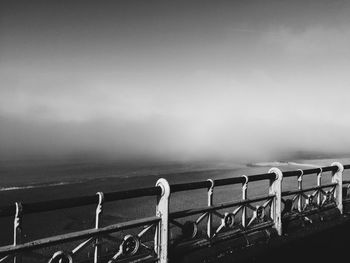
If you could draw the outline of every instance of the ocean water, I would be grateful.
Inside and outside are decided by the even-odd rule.
[[[121,162],[109,160],[82,160],[70,159],[68,160],[46,160],[4,161],[0,162],[0,173],[1,177],[0,186],[0,205],[5,205],[16,201],[29,202],[94,194],[98,191],[108,192],[136,188],[154,186],[158,178],[163,177],[167,179],[172,183],[181,182],[196,181],[214,177],[238,176],[237,171],[246,167],[245,164],[226,162],[143,162]]]
[[[284,171],[298,169],[305,169],[314,167],[327,166],[335,161],[339,161],[344,164],[350,163],[350,158],[340,158],[336,159],[306,159],[300,160],[263,162],[251,163],[223,162],[152,162],[124,162],[108,160],[79,160],[75,159],[55,160],[34,160],[12,161],[0,161],[0,195],[18,193],[29,190],[38,189],[49,189],[62,188],[70,186],[85,186],[81,189],[85,194],[89,184],[103,188],[104,183],[110,188],[114,185],[116,190],[121,185],[127,185],[131,188],[138,187],[138,182],[142,181],[144,186],[153,186],[157,178],[163,177],[173,183],[203,180],[210,178],[231,177],[263,173],[267,172],[272,167],[277,167]],[[4,202],[0,200],[0,205]],[[135,181],[135,187],[132,186]]]
[[[106,160],[36,160],[14,161],[0,161],[0,171],[1,177],[0,190],[15,190],[23,188],[35,188],[39,187],[60,185],[72,183],[77,183],[91,180],[107,178],[128,178],[146,176],[161,176],[167,174],[175,174],[189,172],[226,169],[236,169],[246,166],[243,164],[224,162],[136,162],[125,162]]]

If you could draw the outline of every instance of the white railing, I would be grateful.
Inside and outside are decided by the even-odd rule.
[[[343,169],[350,169],[350,165],[343,165],[337,162],[327,167],[283,172],[277,168],[272,168],[265,174],[245,176],[171,185],[164,179],[159,179],[154,187],[119,192],[107,193],[98,192],[95,196],[89,196],[34,203],[17,203],[8,206],[0,207],[0,216],[14,216],[13,235],[13,244],[0,247],[0,262],[31,262],[31,253],[35,250],[40,252],[47,248],[60,246],[63,248],[57,251],[51,250],[51,256],[42,254],[39,261],[37,251],[35,262],[80,262],[82,251],[92,251],[94,263],[103,262],[129,262],[143,260],[154,262],[165,263],[169,261],[170,253],[178,248],[191,247],[201,247],[215,244],[223,239],[228,239],[254,231],[264,230],[275,231],[277,235],[282,235],[283,221],[297,215],[307,218],[308,214],[331,208],[339,209],[339,214],[343,214],[343,184],[349,184],[350,181],[343,181]],[[23,215],[33,213],[77,207],[92,204],[96,204],[95,221],[95,226],[90,229],[44,238],[22,243],[23,232],[22,227]],[[104,204],[108,202],[146,196],[157,196],[156,211],[155,216],[133,220],[106,226],[102,226]],[[172,193],[194,190],[207,188],[207,206],[173,212],[169,212],[170,201]],[[221,186],[241,184],[242,190],[242,199],[223,203],[213,203],[215,192]],[[247,191],[250,183],[264,180],[269,180],[268,192],[263,196],[248,198]],[[297,177],[297,189],[282,192],[283,178]],[[316,186],[308,188],[303,187],[304,176],[316,174]],[[103,249],[105,239],[110,243],[119,245],[107,253]],[[322,184],[322,175],[327,172],[331,172],[331,183]],[[123,232],[123,237],[113,235]],[[131,231],[125,235],[124,231]]]

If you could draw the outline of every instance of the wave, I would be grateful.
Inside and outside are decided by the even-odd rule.
[[[300,166],[310,167],[317,168],[322,167],[319,165],[309,164],[305,163],[289,162],[288,163],[289,165]]]
[[[248,166],[255,167],[272,167],[283,166],[287,166],[288,164],[288,162],[274,161],[270,162],[261,162],[248,164]]]
[[[273,161],[271,162],[261,162],[249,164],[248,166],[255,167],[271,167],[288,166],[302,166],[309,167],[318,168],[321,166],[317,165],[304,163],[290,162],[277,161]]]
[[[70,182],[59,182],[57,183],[38,184],[34,185],[18,186],[0,187],[0,191],[4,191],[21,190],[28,189],[50,187],[66,185],[71,184]]]

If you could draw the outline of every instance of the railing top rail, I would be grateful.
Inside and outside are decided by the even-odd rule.
[[[207,180],[205,181],[198,181],[194,182],[186,183],[175,184],[171,185],[171,192],[177,192],[190,190],[199,189],[209,188],[212,184]],[[327,167],[314,168],[301,170],[297,170],[287,171],[283,172],[283,177],[291,177],[298,176],[302,173],[304,175],[309,175],[319,173],[320,171],[325,172],[336,172],[338,168],[337,166],[325,166]],[[235,177],[231,178],[226,178],[213,180],[215,186],[220,186],[245,183],[246,180],[245,177]],[[251,182],[265,180],[274,180],[276,175],[273,173],[264,173],[266,174],[248,175],[248,182]],[[350,164],[348,165],[344,165],[344,169],[350,169]]]
[[[172,193],[190,190],[199,189],[209,188],[211,185],[211,181],[210,183],[207,179],[206,181],[201,181],[186,183],[175,184],[171,185],[171,191]],[[242,176],[238,177],[236,177],[219,179],[213,180],[215,186],[222,186],[236,184],[242,184],[246,182],[246,178]],[[251,182],[263,180],[274,180],[277,176],[273,173],[267,173],[263,174],[251,175],[247,176],[248,180],[248,182]]]
[[[90,196],[85,196],[62,199],[53,200],[29,203],[23,203],[23,214],[35,213],[63,209],[78,207],[79,206],[92,205],[98,202],[98,195],[88,195]],[[146,196],[159,196],[162,191],[160,186],[128,190],[115,192],[105,193],[104,198],[105,202],[115,201]],[[171,193],[190,190],[210,188],[212,182],[206,181],[199,181],[186,183],[174,184],[171,185]],[[304,175],[319,173],[320,171],[325,172],[331,171],[336,172],[338,168],[337,166],[328,166],[326,167],[314,168],[310,169],[287,171],[283,172],[283,177],[289,177],[298,176],[302,173]],[[246,177],[238,177],[226,178],[213,180],[215,186],[222,186],[236,184],[242,184],[246,182]],[[264,174],[251,175],[247,176],[249,182],[253,182],[263,180],[274,180],[276,175],[273,173],[266,173]],[[0,216],[9,216],[14,214],[16,210],[16,206],[14,205],[9,205],[0,207]],[[350,169],[350,164],[344,165],[344,169]]]
[[[72,208],[81,206],[97,204],[99,199],[97,195],[88,195],[90,196],[85,196],[69,198],[52,200],[38,202],[28,203],[22,203],[23,211],[22,213],[25,214],[35,213],[55,210],[62,209]],[[115,192],[105,193],[104,196],[104,201],[108,202],[127,199],[148,196],[155,196],[160,195],[162,190],[159,186],[154,187],[135,189]],[[0,216],[9,216],[14,214],[16,210],[15,204],[6,206],[0,207]]]
[[[339,169],[338,168],[337,166],[328,166],[326,167],[314,168],[301,170],[297,170],[287,171],[283,172],[283,177],[289,177],[300,176],[302,172],[302,175],[306,175],[315,174],[321,172],[335,172]],[[348,168],[346,168],[347,169],[349,169],[350,168],[350,164]],[[344,168],[345,170],[345,166]]]

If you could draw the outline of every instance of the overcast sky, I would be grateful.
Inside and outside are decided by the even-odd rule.
[[[78,153],[100,154],[129,159],[143,157],[180,160],[195,158],[220,158],[277,159],[280,153],[299,151],[349,152],[350,142],[350,1],[318,1],[128,1],[0,1],[0,158],[4,159],[25,156],[51,156]]]

